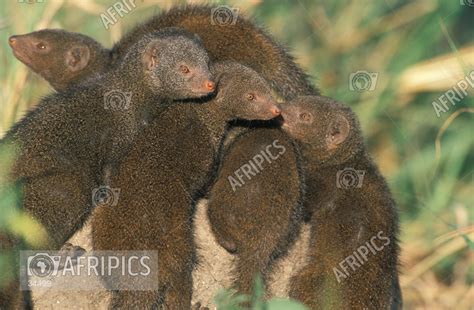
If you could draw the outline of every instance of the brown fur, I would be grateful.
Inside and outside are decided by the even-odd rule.
[[[199,34],[212,60],[233,59],[253,68],[269,81],[278,94],[286,99],[305,94],[317,94],[318,92],[308,81],[308,77],[298,66],[290,55],[263,30],[241,14],[239,15],[235,25],[225,26],[213,25],[211,21],[211,14],[212,6],[189,6],[178,8],[174,8],[153,18],[129,32],[125,37],[116,44],[112,50],[114,61],[121,58],[128,47],[142,35],[165,26],[179,26]],[[292,188],[300,187],[300,181],[298,175],[287,171],[297,172],[298,167],[294,159],[296,155],[291,149],[292,145],[288,143],[285,135],[279,131],[273,132],[263,129],[253,129],[235,142],[228,154],[241,154],[241,164],[245,164],[254,154],[253,150],[265,147],[278,138],[289,151],[283,156],[292,158],[286,161],[284,169],[265,169],[257,176],[263,188],[280,188],[278,184],[291,184]],[[224,187],[214,191],[213,199],[214,205],[214,212],[219,213],[223,226],[228,222],[225,218],[226,209],[230,209],[237,215],[242,201],[258,201],[267,206],[271,204],[271,195],[274,191],[267,193],[252,194],[254,198],[247,197],[248,193],[244,190],[235,192],[231,191],[230,187]],[[228,162],[230,168],[226,168],[228,159],[224,159],[223,170],[233,171],[235,166],[240,166],[236,157]],[[297,196],[293,196],[286,201],[286,206],[293,206]],[[217,210],[218,206],[229,201],[234,202],[221,210]],[[247,140],[260,144],[249,148]],[[227,184],[228,180],[225,175],[218,183]],[[276,233],[280,236],[292,236],[283,231]],[[283,214],[289,213],[291,209],[286,210],[280,209]],[[242,206],[243,215],[249,206]],[[262,198],[268,196],[269,202]],[[231,157],[236,155],[225,155]],[[280,250],[284,252],[283,246]]]
[[[2,255],[2,274],[0,274],[0,309],[32,309],[31,300],[31,292],[26,290],[21,292],[19,289],[19,283],[15,280],[18,276],[17,272],[20,270],[20,262],[18,250],[24,246],[21,240],[13,236],[0,231],[0,252]]]
[[[264,277],[270,272],[272,264],[276,257],[283,255],[297,232],[298,204],[301,185],[295,153],[292,145],[284,134],[277,130],[252,129],[230,146],[223,160],[223,173],[219,173],[211,200],[210,217],[214,232],[222,246],[229,248],[229,242],[239,242],[240,250],[236,275],[236,285],[241,292],[250,293],[255,272],[260,271]],[[175,8],[138,26],[118,42],[112,50],[114,57],[121,54],[121,49],[132,43],[136,37],[158,27],[173,25],[179,26],[196,33],[203,39],[203,43],[210,55],[211,59],[219,60],[232,59],[253,68],[269,81],[278,94],[286,99],[305,94],[317,94],[318,92],[308,81],[308,77],[294,62],[293,58],[263,30],[242,15],[238,16],[235,25],[221,26],[212,24],[211,17],[212,6],[197,6],[185,8]],[[228,185],[227,174],[233,172],[255,155],[255,151],[264,148],[276,139],[282,142],[289,152],[283,156],[282,161],[268,169],[264,169],[255,179],[255,184],[259,184],[259,190],[253,189],[248,192],[244,189],[234,192]],[[250,216],[246,217],[250,209],[255,212],[254,207],[257,201],[263,201],[260,215],[264,214],[272,204],[279,205],[266,214],[268,218],[276,219],[272,215],[279,214],[287,219],[284,225],[267,227],[274,235],[274,239],[265,244],[266,237],[251,235],[244,229],[238,229],[239,225],[249,228],[259,224],[252,221]],[[288,191],[287,200],[275,201],[275,193],[286,187]],[[235,226],[227,226],[232,220],[239,223]],[[247,222],[241,219],[247,217]],[[274,248],[277,243],[279,247]]]
[[[22,35],[17,35],[9,37],[9,43],[12,49],[14,56],[50,83],[52,87],[58,91],[62,91],[71,86],[77,85],[85,81],[105,72],[110,68],[111,60],[109,50],[103,48],[101,44],[87,36],[80,34],[57,29],[46,29]]]
[[[308,188],[304,206],[311,219],[310,262],[293,278],[290,296],[302,301],[313,309],[397,309],[401,307],[401,296],[398,281],[398,217],[396,207],[387,184],[367,152],[356,116],[349,108],[326,97],[299,97],[282,108],[283,129],[296,139],[302,155],[302,163]],[[348,167],[365,172],[364,178],[353,178],[354,183],[345,183],[339,173]],[[366,254],[366,259],[356,251],[368,241],[375,241],[374,250]],[[342,272],[338,273],[334,268]]]
[[[209,60],[206,53],[194,35],[179,29],[167,29],[158,33],[150,34],[134,45],[117,69],[95,80],[76,88],[71,88],[68,92],[52,95],[42,100],[36,108],[28,114],[10,130],[2,141],[2,145],[13,145],[17,150],[17,156],[10,177],[12,182],[20,182],[23,186],[23,208],[46,228],[49,235],[49,242],[38,246],[48,249],[57,249],[82,225],[92,208],[92,191],[106,181],[104,173],[113,172],[145,124],[173,99],[195,98],[210,93],[206,86],[211,77],[208,66]],[[128,108],[116,109],[103,99],[112,89],[131,93],[131,101]],[[181,72],[178,64],[186,64],[190,69],[191,78]],[[9,305],[9,301],[1,301],[0,307]]]
[[[260,73],[280,95],[288,99],[297,95],[312,94],[317,92],[309,81],[308,77],[294,61],[293,57],[264,30],[255,23],[241,14],[238,15],[235,24],[227,26],[221,26],[212,23],[211,15],[212,9],[219,6],[203,5],[188,5],[180,7],[175,7],[152,18],[130,31],[110,50],[105,49],[97,42],[91,38],[84,35],[60,30],[47,29],[19,36],[13,36],[15,43],[10,40],[10,44],[16,57],[45,79],[57,90],[63,90],[70,86],[82,83],[98,73],[102,73],[110,69],[125,56],[129,48],[139,40],[144,35],[168,27],[179,27],[199,35],[212,61],[232,60],[243,64]],[[85,64],[85,66],[75,66],[71,69],[71,61]],[[48,48],[44,50],[37,48],[39,42]],[[83,52],[88,49],[88,53]]]
[[[213,61],[231,60],[238,62],[252,68],[269,81],[271,86],[280,94],[285,97],[291,97],[296,95],[311,94],[317,92],[308,80],[307,75],[295,64],[292,56],[265,31],[240,13],[236,18],[234,25],[218,25],[212,23],[212,9],[218,7],[209,5],[189,5],[182,7],[176,7],[154,17],[126,34],[112,49],[113,58],[120,58],[124,51],[141,36],[154,30],[173,26],[180,27],[197,34],[202,38],[204,45]]]
[[[158,292],[115,292],[112,302],[112,307],[127,308],[133,307],[146,308],[162,305],[167,309],[189,309],[191,305],[192,285],[191,273],[196,260],[192,224],[195,202],[202,195],[213,172],[214,162],[218,157],[221,142],[225,135],[228,122],[237,118],[254,119],[252,118],[269,119],[277,115],[275,102],[271,95],[271,90],[264,79],[260,77],[252,70],[235,63],[218,63],[214,69],[219,80],[217,97],[207,103],[173,106],[159,116],[143,133],[122,165],[118,176],[112,180],[113,187],[122,189],[117,206],[100,206],[93,218],[93,245],[96,250],[158,250]],[[255,95],[255,100],[246,99],[249,92]]]
[[[237,253],[237,266],[235,272],[235,287],[241,294],[252,294],[255,277],[259,272],[266,284],[274,262],[285,254],[299,232],[302,213],[301,205],[302,191],[299,171],[287,169],[289,165],[293,167],[298,167],[298,157],[291,139],[276,129],[255,129],[255,135],[241,134],[234,143],[239,143],[241,148],[237,149],[231,145],[224,157],[225,161],[219,171],[218,177],[209,194],[208,215],[212,230],[219,244],[232,253]],[[264,179],[270,175],[277,175],[281,172],[286,176],[278,179]],[[265,160],[264,154],[270,160]],[[236,174],[240,175],[241,182]]]

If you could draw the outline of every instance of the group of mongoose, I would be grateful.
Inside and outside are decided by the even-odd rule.
[[[154,291],[113,290],[111,308],[140,308],[191,309],[192,272],[198,262],[192,224],[197,199],[207,198],[209,222],[217,242],[237,258],[234,285],[238,293],[251,294],[256,274],[260,274],[265,282],[271,274],[274,263],[285,255],[299,234],[302,223],[309,223],[311,230],[307,262],[291,280],[289,295],[312,309],[401,309],[402,303],[398,279],[398,216],[388,186],[368,154],[357,118],[348,106],[322,96],[284,48],[252,21],[240,14],[231,25],[217,25],[211,21],[213,5],[176,7],[153,17],[129,32],[109,50],[86,35],[50,29],[10,37],[9,42],[15,57],[48,81],[57,92],[45,98],[1,139],[1,146],[13,146],[15,158],[9,179],[20,186],[23,195],[22,208],[42,224],[50,239],[39,249],[58,249],[85,223],[92,211],[92,236],[94,250],[158,250],[158,289]],[[18,276],[0,290],[0,308],[32,307],[27,291],[20,294]],[[91,196],[93,190],[102,186],[121,189],[116,203],[94,205]],[[365,172],[359,186],[340,186],[337,179],[339,172],[348,168]],[[130,97],[127,107],[107,106],[106,95],[117,90]],[[16,236],[2,232],[0,236],[0,251],[7,251],[24,244]],[[229,182],[239,168],[247,178],[236,187]]]

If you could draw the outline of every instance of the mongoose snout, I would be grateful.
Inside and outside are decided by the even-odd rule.
[[[189,67],[186,65],[181,65],[179,69],[183,75],[190,75],[191,84],[191,88],[194,93],[204,96],[210,95],[214,93],[216,89],[216,84],[214,80],[213,74],[209,71],[202,68],[197,68]]]
[[[283,123],[287,126],[288,126],[297,122],[304,122],[304,123],[312,121],[311,116],[311,114],[300,107],[299,106],[291,105],[286,105],[281,108],[281,114],[283,121]]]
[[[275,116],[279,116],[281,112],[281,110],[277,105],[272,111],[272,112]]]
[[[280,124],[283,130],[287,131],[296,138],[301,137],[304,133],[300,132],[305,125],[310,125],[313,120],[313,115],[308,111],[306,111],[302,108],[298,106],[293,105],[293,106],[287,104],[280,108],[281,112]]]
[[[254,95],[255,99],[251,100],[255,102],[251,103],[252,105],[253,103],[253,109],[256,117],[258,118],[253,117],[250,119],[254,119],[269,120],[279,116],[281,112],[280,108],[279,108],[274,100],[270,98],[259,98],[258,95]]]
[[[257,93],[256,96],[256,101],[258,104],[265,105],[269,105],[270,109],[270,111],[272,114],[273,118],[280,116],[281,112],[281,109],[273,97],[269,96],[264,97],[260,98]]]
[[[280,115],[281,111],[276,102],[273,98],[259,97],[259,95],[255,93],[255,104],[260,111],[260,113],[266,118],[261,118],[266,120],[268,119],[272,119]]]
[[[215,83],[212,81],[208,81],[205,83],[207,90],[211,91],[214,91],[215,89]]]
[[[24,35],[14,35],[9,38],[8,42],[16,58],[17,58],[24,63],[29,66],[33,66],[34,62],[32,61],[31,56],[29,52],[34,48],[40,50],[45,49],[46,45],[40,41],[36,43],[36,47],[34,47],[34,43],[30,40]]]
[[[204,96],[213,94],[215,91],[215,84],[209,73],[209,76],[204,75],[204,77],[200,78],[198,78],[195,84],[197,84],[193,90],[195,93],[199,94],[203,94]],[[204,81],[204,82],[201,81],[205,80]]]

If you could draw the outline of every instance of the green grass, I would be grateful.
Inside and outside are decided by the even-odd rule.
[[[277,298],[273,298],[269,300],[264,300],[264,288],[263,283],[260,277],[256,277],[255,284],[255,288],[252,296],[236,295],[234,290],[223,290],[217,294],[214,300],[217,307],[217,309],[234,310],[242,310],[246,309],[242,303],[249,303],[251,309],[256,310],[303,310],[307,309],[304,305],[292,300]]]

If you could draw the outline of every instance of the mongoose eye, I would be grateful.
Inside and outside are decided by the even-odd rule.
[[[249,93],[246,95],[246,99],[249,101],[251,101],[255,100],[255,95],[251,93]]]
[[[188,74],[190,72],[189,68],[185,65],[181,65],[180,67],[180,71],[185,74]]]
[[[310,115],[312,114],[306,113],[301,113],[300,115],[300,119],[305,122],[307,122],[311,121],[312,116]]]
[[[37,43],[36,46],[37,48],[42,50],[46,48],[46,46],[41,42],[39,43]]]

